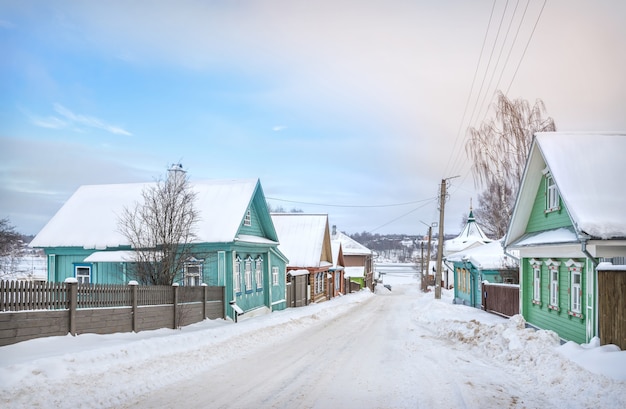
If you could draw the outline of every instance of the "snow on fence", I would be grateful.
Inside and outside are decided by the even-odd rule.
[[[128,332],[164,328],[176,328],[209,318],[225,318],[225,288],[204,286],[187,287],[171,286],[139,286],[135,283],[127,285],[79,284],[75,282],[55,283],[16,282],[0,281],[0,346],[35,338],[59,335],[87,333],[107,334],[117,332]]]

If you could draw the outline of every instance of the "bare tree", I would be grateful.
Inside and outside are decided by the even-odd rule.
[[[195,238],[194,228],[199,216],[194,205],[196,196],[191,187],[186,174],[181,165],[172,165],[165,180],[157,180],[154,185],[147,186],[142,192],[142,202],[135,203],[134,207],[124,209],[118,221],[118,229],[126,238],[136,253],[131,273],[140,283],[158,285],[171,285],[179,272],[183,271],[185,262],[191,258],[193,242]]]
[[[8,278],[14,276],[17,272],[20,246],[21,242],[21,235],[15,231],[15,227],[11,225],[8,218],[0,219],[0,277]]]
[[[538,99],[533,106],[523,99],[509,100],[502,92],[498,92],[497,100],[495,104],[495,118],[485,122],[478,128],[468,128],[470,138],[466,145],[466,151],[471,161],[476,185],[485,189],[480,197],[476,217],[481,219],[482,226],[498,239],[506,231],[529,151],[535,132],[556,131],[553,118],[543,116],[546,111],[544,103]]]
[[[514,206],[515,196],[511,191],[511,186],[502,186],[492,183],[478,195],[478,206],[474,211],[475,218],[480,221],[480,224],[486,236],[498,239],[505,235],[513,206]],[[505,206],[501,206],[501,195],[507,202]]]

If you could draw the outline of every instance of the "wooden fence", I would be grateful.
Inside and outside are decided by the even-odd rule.
[[[191,287],[167,286],[112,285],[96,284],[15,282],[0,281],[0,346],[35,338],[59,335],[89,333],[108,334],[118,332],[135,332],[166,327],[175,328],[201,321],[206,318],[225,318],[225,288],[204,286]]]
[[[519,313],[519,285],[490,283],[482,282],[482,306],[484,310],[493,313],[506,317],[510,317]]]

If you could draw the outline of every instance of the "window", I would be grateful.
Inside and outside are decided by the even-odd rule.
[[[245,272],[244,270],[245,278],[245,287],[246,293],[248,293],[252,291],[252,261],[251,257],[248,257],[245,261]]]
[[[251,211],[249,210],[248,209],[244,218],[244,226],[251,226]]]
[[[185,263],[184,267],[183,278],[183,285],[188,286],[198,286],[202,284],[202,260],[198,260],[194,258],[189,261]]]
[[[91,282],[90,275],[91,277],[91,265],[75,265],[75,277],[77,280],[79,284],[90,284]]]
[[[556,185],[553,178],[550,173],[546,173],[546,212],[556,211],[560,209],[559,204],[559,197]]]
[[[257,291],[262,290],[263,286],[263,276],[262,261],[264,260],[260,256],[256,258],[255,263],[255,271],[256,285]]]
[[[569,290],[570,298],[570,306],[568,314],[577,317],[582,318],[582,263],[580,263],[570,259],[566,264],[570,274],[570,286]]]
[[[279,269],[277,266],[273,266],[272,269],[272,284],[275,286],[279,285]]]
[[[235,262],[234,267],[233,278],[234,282],[233,284],[234,290],[237,294],[241,293],[241,259],[237,256]]]
[[[541,305],[541,265],[539,261],[535,259],[531,260],[531,265],[533,273],[533,297],[532,301],[534,305],[535,304]]]
[[[315,294],[319,294],[323,292],[324,288],[324,278],[325,272],[320,272],[322,273],[316,273],[314,277],[314,292]]]
[[[549,301],[548,308],[559,311],[559,268],[560,262],[550,259],[544,261],[548,268],[549,274]]]

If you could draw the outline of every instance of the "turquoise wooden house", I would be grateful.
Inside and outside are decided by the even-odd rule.
[[[517,259],[504,253],[501,239],[483,245],[455,253],[446,257],[444,261],[454,273],[454,303],[466,305],[481,309],[481,283],[484,281],[501,284],[517,284],[519,273]]]
[[[234,300],[248,315],[286,308],[285,282],[287,259],[278,249],[278,237],[268,210],[264,194],[259,179],[243,180],[209,180],[190,183],[196,195],[195,207],[199,214],[199,221],[195,226],[196,239],[193,244],[193,255],[188,260],[176,280],[182,285],[198,285],[225,286],[227,302]],[[44,249],[48,260],[48,281],[61,282],[72,276],[84,283],[125,283],[133,279],[131,265],[135,260],[132,249],[118,228],[119,216],[125,208],[129,208],[142,201],[142,192],[150,183],[90,185],[80,187],[32,241],[31,246]],[[232,308],[227,304],[226,315],[234,317]]]
[[[612,327],[612,320],[623,319],[610,314],[599,316],[598,305],[611,297],[621,298],[624,294],[612,294],[613,288],[599,291],[597,266],[600,261],[620,261],[626,254],[626,192],[624,180],[626,173],[626,162],[623,157],[626,147],[626,134],[568,133],[537,133],[532,144],[509,227],[505,239],[505,249],[520,251],[520,311],[527,323],[535,327],[554,331],[564,340],[586,343],[598,334],[599,323]]]

